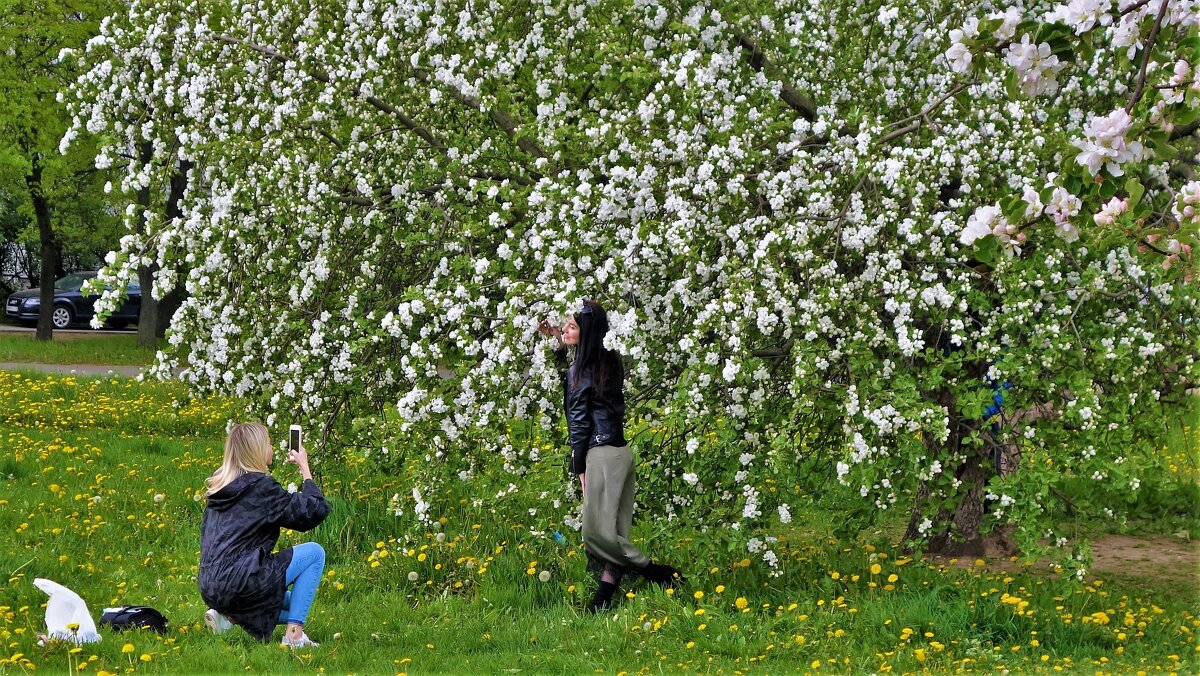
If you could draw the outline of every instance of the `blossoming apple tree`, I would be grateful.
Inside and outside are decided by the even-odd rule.
[[[300,418],[344,451],[404,461],[421,481],[407,505],[419,519],[436,515],[441,487],[499,477],[502,503],[538,463],[562,463],[567,451],[533,442],[513,420],[559,425],[560,393],[552,343],[535,329],[593,296],[613,310],[608,344],[626,356],[642,509],[732,538],[780,566],[772,541],[804,490],[835,499],[852,527],[904,508],[913,544],[944,552],[978,550],[996,524],[1028,550],[1052,527],[1062,477],[1086,477],[1120,495],[1139,490],[1127,459],[1154,454],[1163,427],[1195,382],[1196,292],[1191,279],[1200,191],[1195,175],[1198,49],[1195,1],[1031,3],[982,12],[976,3],[404,0],[135,0],[78,55],[89,69],[64,96],[75,117],[63,146],[82,134],[102,137],[101,166],[122,149],[148,141],[154,156],[126,173],[119,191],[149,190],[160,202],[125,214],[133,227],[104,275],[118,291],[140,265],[158,264],[154,294],[187,289],[159,369],[184,366],[182,378],[199,392],[240,394],[273,425]],[[575,503],[540,485],[524,501],[569,520]],[[161,203],[184,178],[187,184],[172,218]],[[1099,492],[1085,510],[1120,509]]]

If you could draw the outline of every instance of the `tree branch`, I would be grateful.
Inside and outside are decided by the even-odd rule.
[[[463,93],[452,87],[446,87],[451,96],[465,105],[485,114],[507,134],[516,144],[522,150],[538,158],[548,158],[548,154],[534,139],[519,133],[518,124],[513,116],[503,109],[496,106],[489,107],[485,112],[482,102]],[[425,71],[421,69],[415,69],[416,76],[423,82],[432,86],[434,82],[431,76]]]
[[[1168,139],[1172,141],[1178,140],[1187,136],[1195,134],[1198,129],[1200,129],[1200,119],[1198,119],[1187,125],[1178,126],[1171,131]]]
[[[776,77],[781,84],[780,98],[803,117],[811,122],[816,119],[816,105],[810,98],[801,93],[788,83]],[[757,72],[762,72],[772,68],[759,45],[747,34],[735,25],[733,31],[738,43],[748,54],[748,61],[751,67]]]
[[[1121,11],[1121,16],[1124,16],[1137,10],[1146,5],[1151,0],[1139,0],[1139,1]]]
[[[1131,112],[1142,96],[1146,82],[1148,65],[1151,58],[1153,47],[1169,5],[1170,0],[1163,0],[1161,4],[1150,34],[1144,47],[1143,57],[1139,73],[1137,86],[1126,108],[1126,112]]]
[[[907,125],[888,133],[879,140],[882,145],[896,138],[920,129],[922,119],[927,119],[928,115],[940,107],[950,98],[967,88],[978,83],[972,80],[961,82],[936,100],[926,105],[921,111],[899,121],[892,123],[889,127],[908,123]]]

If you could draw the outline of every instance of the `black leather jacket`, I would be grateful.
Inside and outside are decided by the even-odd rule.
[[[576,474],[586,473],[586,454],[589,448],[603,445],[620,446],[626,445],[623,429],[625,408],[623,394],[623,367],[619,359],[614,361],[614,367],[607,377],[603,393],[596,390],[591,373],[585,373],[580,376],[581,381],[578,387],[573,387],[569,369],[564,379],[565,389],[564,404],[568,425],[570,446],[572,454],[571,471]]]

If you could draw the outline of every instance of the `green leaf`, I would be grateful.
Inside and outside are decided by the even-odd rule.
[[[976,260],[987,265],[992,265],[1000,253],[1000,243],[994,235],[988,235],[975,241],[974,249],[974,256]]]
[[[1024,214],[1029,205],[1025,200],[1015,197],[1011,197],[1001,201],[1001,210],[1006,219],[1011,223],[1020,223],[1024,218]]]
[[[1128,197],[1129,207],[1132,208],[1138,205],[1142,198],[1144,193],[1144,187],[1136,177],[1128,180],[1124,187]]]
[[[1188,125],[1195,121],[1200,114],[1200,107],[1185,107],[1181,106],[1171,116],[1172,121],[1177,125],[1182,126]]]
[[[1192,36],[1180,41],[1179,44],[1180,51],[1185,53],[1191,50],[1193,59],[1200,58],[1200,36]]]
[[[1091,61],[1095,51],[1092,44],[1093,32],[1088,32],[1079,37],[1078,42],[1078,58],[1080,62],[1086,63]]]
[[[1155,149],[1156,157],[1161,160],[1168,160],[1172,159],[1178,155],[1179,151],[1178,149],[1169,143],[1165,143],[1158,145]]]
[[[1018,78],[1016,70],[1011,70],[1005,78],[1005,84],[1006,92],[1011,99],[1016,99],[1021,98],[1022,93],[1018,85]]]

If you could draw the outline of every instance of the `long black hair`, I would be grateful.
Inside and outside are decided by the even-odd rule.
[[[596,300],[588,299],[574,315],[574,319],[579,328],[579,340],[570,372],[572,389],[577,389],[583,374],[591,374],[597,394],[602,395],[608,380],[611,376],[621,377],[620,354],[603,347],[603,340],[609,329],[606,311]]]

